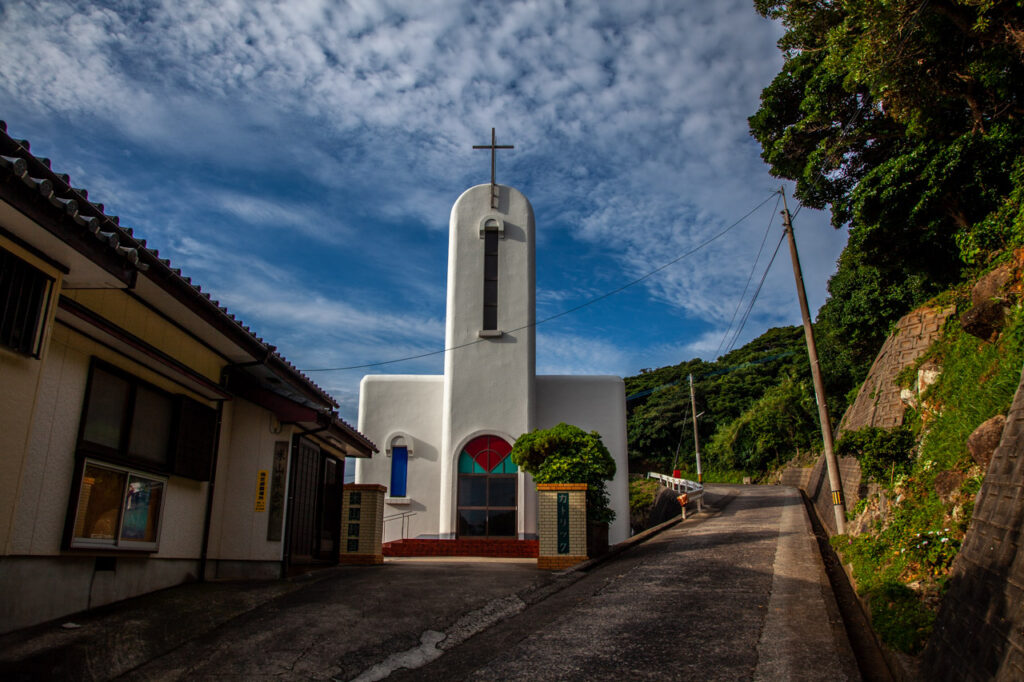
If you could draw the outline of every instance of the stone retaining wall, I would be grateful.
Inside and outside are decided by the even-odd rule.
[[[977,498],[973,515],[963,546],[954,564],[947,594],[943,601],[933,635],[922,657],[924,677],[930,680],[1024,680],[1024,552],[1019,551],[1024,541],[1024,378],[1023,374],[1000,441],[989,465],[986,477]]]
[[[938,337],[947,318],[953,311],[953,306],[941,308],[918,308],[900,319],[893,334],[887,339],[872,365],[856,399],[844,415],[839,428],[839,432],[856,430],[868,426],[891,428],[902,424],[905,405],[901,397],[901,388],[894,382],[898,372],[915,362]]]

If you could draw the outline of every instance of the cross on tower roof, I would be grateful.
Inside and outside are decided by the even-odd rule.
[[[497,201],[498,197],[495,176],[495,162],[497,149],[513,149],[514,145],[496,145],[496,139],[495,128],[492,127],[491,141],[491,145],[474,145],[473,149],[491,149],[491,208],[497,208]]]

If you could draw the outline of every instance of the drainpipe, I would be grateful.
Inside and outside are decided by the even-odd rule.
[[[207,499],[205,513],[202,543],[199,566],[199,582],[205,582],[209,541],[212,522],[212,510],[214,499],[215,478],[218,466],[222,420],[224,401],[218,401],[216,426],[215,445],[212,461],[210,478],[208,482]]]

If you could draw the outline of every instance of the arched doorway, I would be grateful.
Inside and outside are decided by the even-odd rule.
[[[512,446],[502,438],[490,434],[473,438],[461,451],[458,462],[458,537],[516,537],[517,531],[518,469],[510,457]]]

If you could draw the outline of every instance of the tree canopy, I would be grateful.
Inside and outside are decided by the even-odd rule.
[[[1007,247],[1022,244],[1021,186],[1024,170],[1024,5],[1010,0],[889,0],[840,0],[755,0],[755,8],[764,16],[781,21],[786,31],[778,43],[785,59],[781,71],[762,93],[760,109],[750,118],[750,128],[775,176],[797,181],[796,196],[807,206],[831,210],[833,226],[850,228],[850,240],[829,287],[830,298],[820,315],[827,359],[840,374],[861,375],[887,333],[889,324],[913,307],[959,280],[965,267],[983,263]]]

